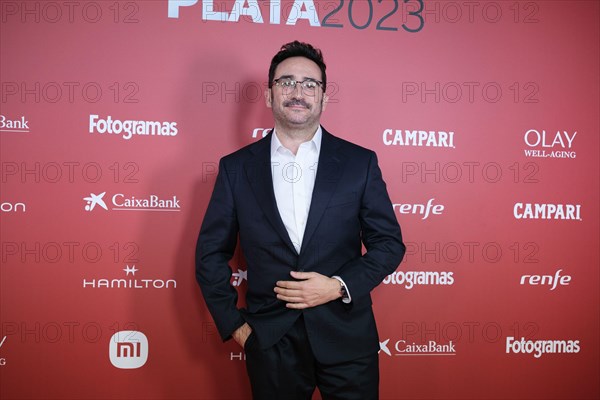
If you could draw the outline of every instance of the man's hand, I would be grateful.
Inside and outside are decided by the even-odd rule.
[[[250,327],[248,323],[244,323],[244,324],[234,331],[232,335],[233,339],[243,348],[247,339],[251,333],[252,332],[252,328]]]
[[[301,272],[291,271],[291,276],[301,281],[278,281],[274,290],[277,294],[277,298],[286,302],[287,308],[299,309],[303,309],[320,305],[341,297],[340,288],[340,283],[337,279],[328,277],[315,272]]]

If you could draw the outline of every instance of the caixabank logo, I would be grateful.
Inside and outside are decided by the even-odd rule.
[[[238,268],[237,272],[232,273],[231,285],[237,287],[241,286],[244,281],[247,281],[247,270],[244,270],[240,268]]]
[[[0,117],[0,132],[17,133],[29,133],[30,131],[29,122],[25,116],[23,116],[16,118],[12,118],[9,116],[1,114]]]
[[[392,342],[389,338],[380,342],[380,347],[379,354],[384,354],[391,357],[392,356],[452,356],[456,355],[456,350],[454,342],[450,341],[446,343],[439,343],[434,340],[427,341],[426,343],[418,343],[412,342],[402,339]]]
[[[82,198],[85,203],[83,209],[88,212],[97,212],[94,210],[117,211],[154,212],[177,212],[181,211],[181,206],[180,201],[176,195],[163,196],[155,194],[139,195],[134,195],[119,193],[107,196],[107,192],[92,193]]]
[[[117,368],[122,369],[134,369],[142,367],[148,361],[149,349],[148,339],[145,334],[139,331],[126,330],[117,332],[111,337],[109,345],[109,358],[112,365]]]

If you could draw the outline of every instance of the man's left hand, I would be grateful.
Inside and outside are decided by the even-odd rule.
[[[340,283],[337,279],[328,277],[315,272],[303,272],[291,271],[291,276],[298,281],[278,281],[274,290],[277,294],[277,298],[286,302],[287,308],[299,309],[303,309],[317,306],[339,298],[341,297],[340,287]]]

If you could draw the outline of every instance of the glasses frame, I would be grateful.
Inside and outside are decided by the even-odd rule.
[[[319,87],[323,88],[323,82],[312,78],[308,78],[302,81],[298,81],[287,77],[281,77],[273,80],[273,84],[282,88],[283,91],[289,90],[290,92],[296,89],[296,88],[299,83],[301,88],[302,92],[307,91],[307,93],[314,91],[316,92],[318,86]],[[308,82],[317,84],[317,87],[314,88],[309,88],[305,86],[305,83],[309,83]],[[284,86],[279,82],[283,80],[291,82],[291,86]]]

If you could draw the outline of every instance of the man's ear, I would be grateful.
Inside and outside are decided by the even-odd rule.
[[[267,88],[264,93],[265,99],[265,103],[268,108],[272,108],[272,90],[271,88]]]
[[[324,111],[326,109],[329,99],[328,95],[325,93],[323,93],[322,104],[322,111]]]

